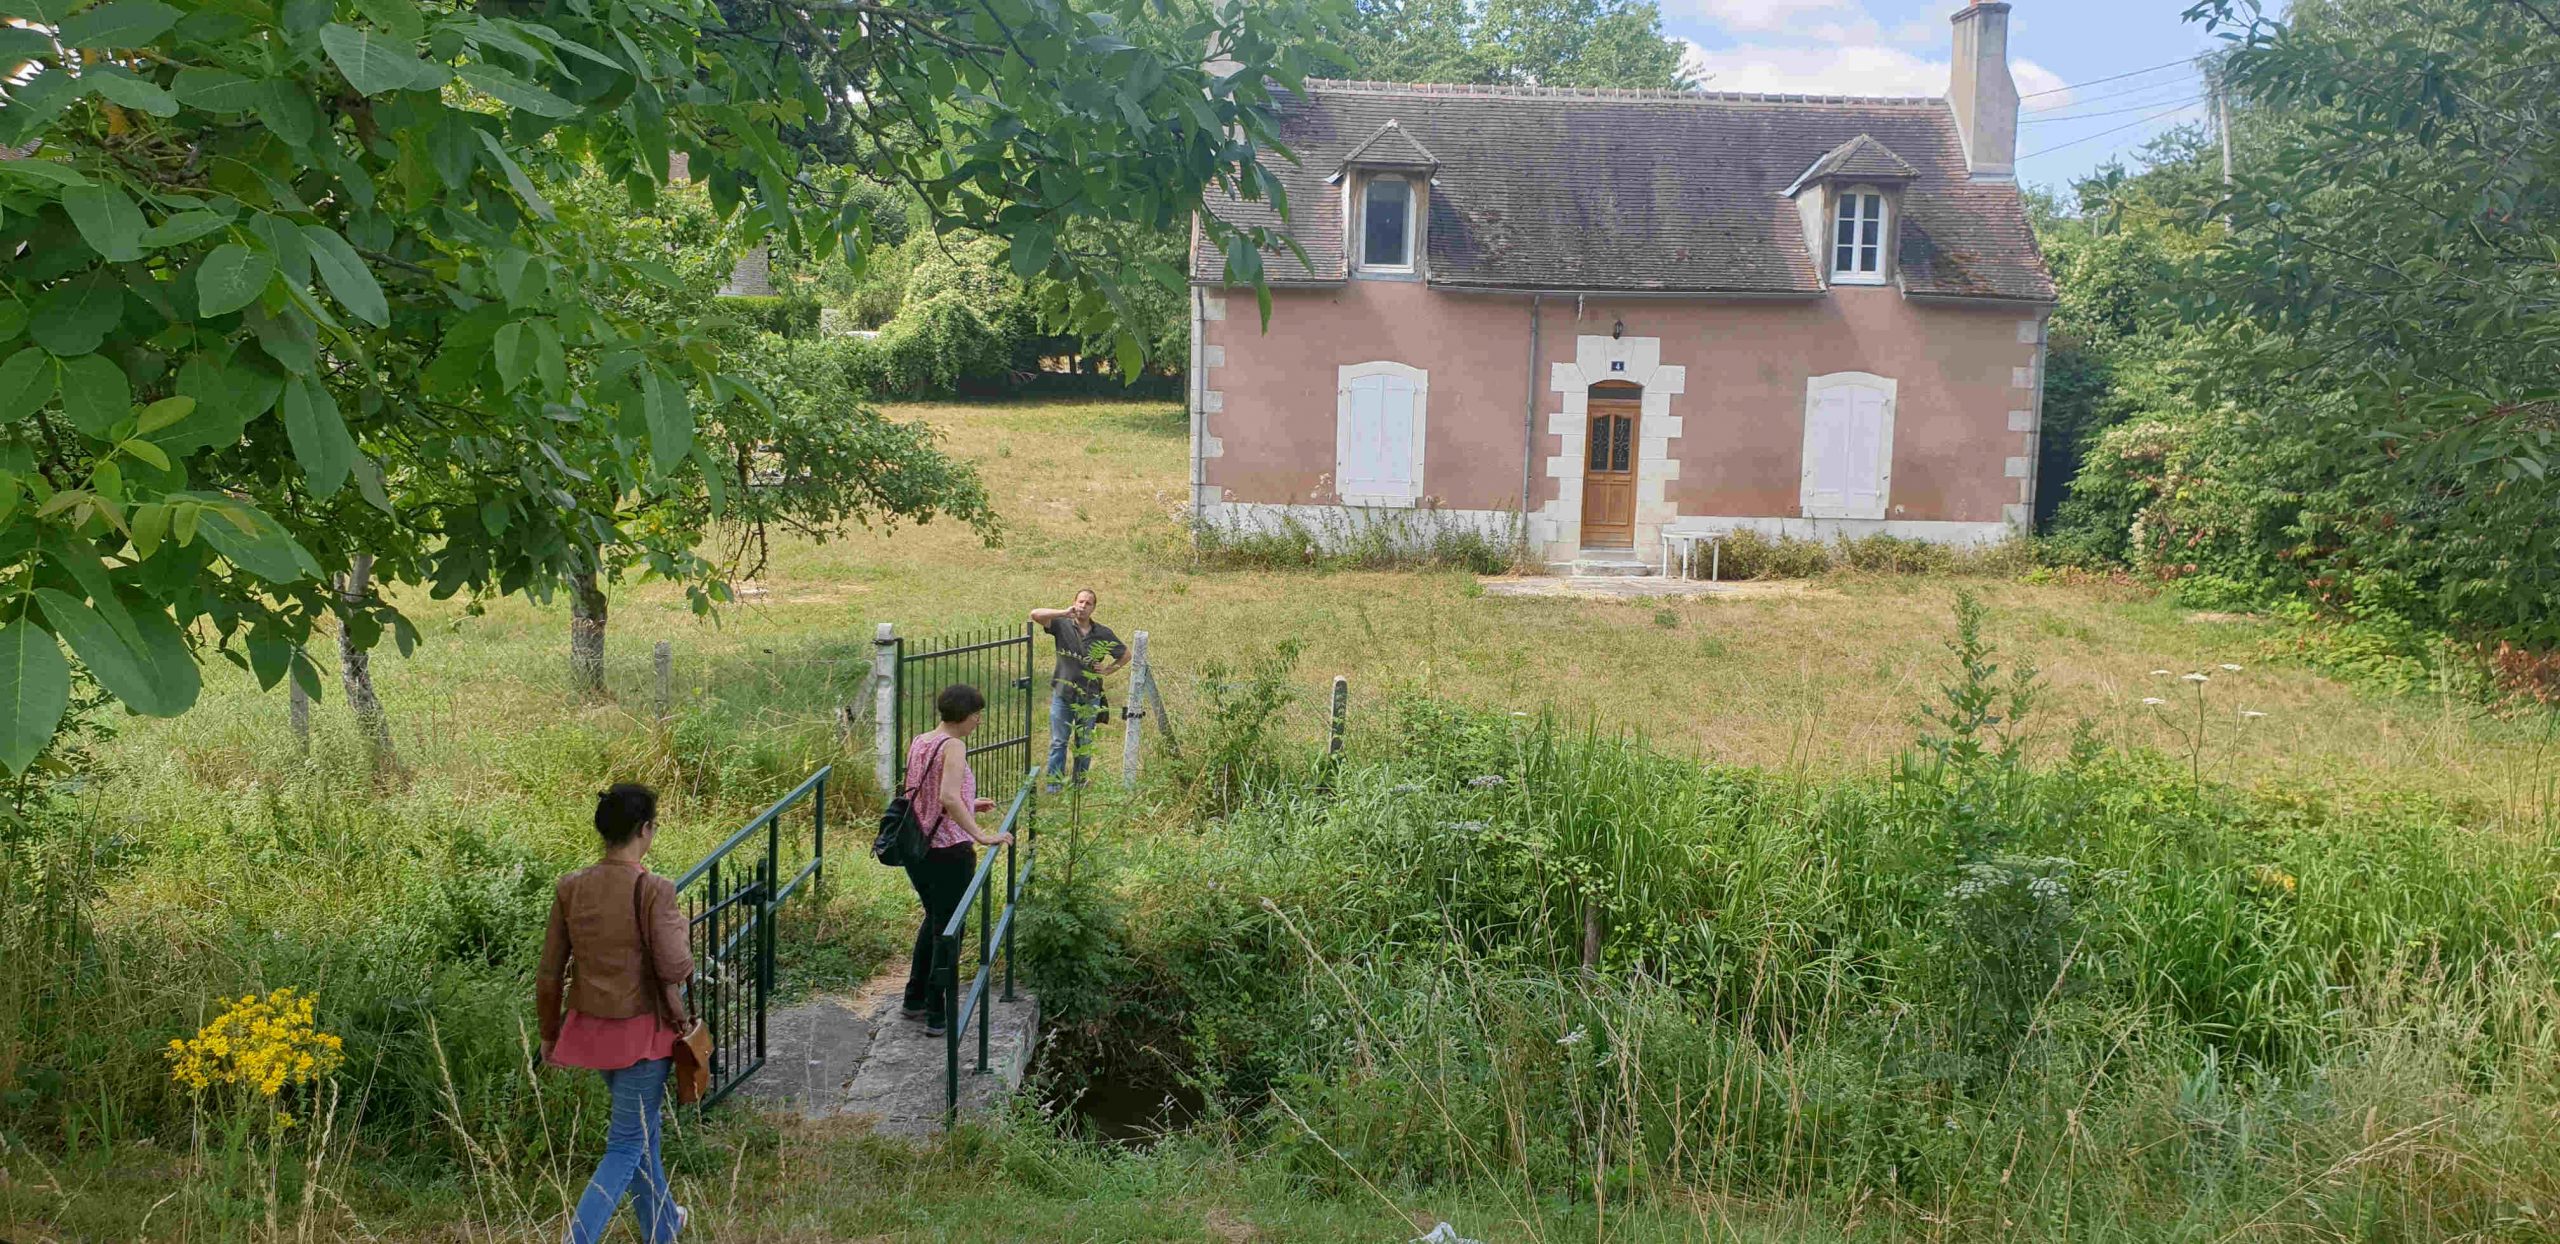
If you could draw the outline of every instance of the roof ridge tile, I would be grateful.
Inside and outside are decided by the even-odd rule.
[[[1919,107],[1944,105],[1943,96],[1877,96],[1715,91],[1654,88],[1581,87],[1464,83],[1402,83],[1378,80],[1308,78],[1304,81],[1310,92],[1569,99],[1573,98],[1651,100],[1698,103],[1765,103]]]

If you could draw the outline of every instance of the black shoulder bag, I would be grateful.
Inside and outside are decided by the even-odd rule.
[[[884,866],[903,868],[923,863],[929,848],[927,836],[917,810],[917,801],[927,789],[939,789],[930,781],[939,771],[943,748],[937,744],[931,761],[924,768],[921,780],[898,793],[884,808],[871,853]]]

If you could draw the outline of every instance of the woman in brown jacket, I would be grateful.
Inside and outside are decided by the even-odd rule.
[[[693,975],[688,926],[671,881],[650,872],[643,862],[656,832],[656,796],[648,786],[618,783],[600,795],[593,821],[604,846],[601,862],[558,878],[536,985],[543,1059],[553,1065],[602,1071],[613,1102],[606,1152],[564,1232],[567,1244],[591,1244],[601,1238],[628,1191],[642,1241],[671,1244],[686,1226],[688,1211],[673,1202],[660,1159],[660,1116],[684,1004],[681,989]]]

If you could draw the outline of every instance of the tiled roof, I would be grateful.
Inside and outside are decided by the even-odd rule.
[[[1816,161],[1870,138],[1877,154],[1911,170],[1897,223],[1901,282],[1911,294],[2050,301],[2054,292],[2014,183],[1969,180],[1952,112],[1943,100],[1542,88],[1419,86],[1313,80],[1304,94],[1280,96],[1278,131],[1299,162],[1266,156],[1265,172],[1285,190],[1305,265],[1283,249],[1266,253],[1266,276],[1278,282],[1337,281],[1346,276],[1341,190],[1327,183],[1353,149],[1379,136],[1389,123],[1440,162],[1429,200],[1427,255],[1430,283],[1449,288],[1653,292],[1816,293],[1821,288],[1795,206],[1784,193]],[[1212,199],[1211,211],[1236,225],[1281,223],[1270,203]],[[1195,280],[1221,281],[1224,259],[1204,247],[1194,258]],[[1868,165],[1860,149],[1842,157]]]
[[[1918,171],[1871,136],[1863,133],[1824,154],[1785,191],[1791,195],[1797,187],[1826,179],[1846,181],[1905,182],[1918,178]]]
[[[1439,166],[1438,159],[1394,120],[1390,120],[1375,133],[1344,155],[1337,167],[1357,164],[1376,167],[1433,169]]]

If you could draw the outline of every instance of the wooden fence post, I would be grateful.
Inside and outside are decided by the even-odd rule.
[[[897,784],[898,737],[897,704],[898,664],[894,624],[883,622],[876,627],[873,678],[875,686],[874,748],[876,781],[885,798],[893,794]]]
[[[1146,708],[1140,698],[1140,688],[1148,675],[1149,633],[1142,630],[1134,633],[1131,646],[1133,673],[1124,713],[1123,773],[1124,785],[1134,789],[1140,773],[1142,735]]]
[[[670,641],[660,640],[655,645],[653,658],[654,662],[657,717],[663,722],[670,715],[672,706],[672,654]]]

